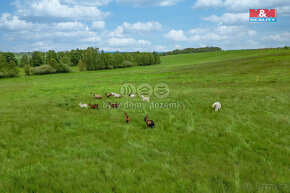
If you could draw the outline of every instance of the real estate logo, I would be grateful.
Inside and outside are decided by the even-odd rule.
[[[277,10],[275,9],[250,9],[249,12],[249,22],[276,22],[277,20]]]

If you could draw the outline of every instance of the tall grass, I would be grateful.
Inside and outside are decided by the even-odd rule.
[[[202,192],[289,192],[289,92],[289,68],[290,50],[255,50],[253,51],[233,51],[169,56],[163,57],[161,65],[97,71],[91,72],[75,72],[67,74],[59,74],[0,79],[0,192],[163,192]],[[149,103],[144,109],[126,109],[121,106],[119,110],[100,109],[96,110],[80,109],[78,103],[127,102],[142,102],[141,98],[127,99],[105,99],[95,102],[91,93],[120,92],[121,85],[128,82],[138,85],[144,82],[154,85],[161,82],[168,84],[170,91],[169,99],[162,99],[152,96],[149,100],[156,103],[181,101],[186,104],[185,110],[177,109],[150,109]],[[148,129],[144,121],[145,114],[155,121],[156,129]],[[216,101],[220,101],[222,105],[221,111],[217,113],[209,106]],[[128,112],[131,124],[125,124],[124,112]]]

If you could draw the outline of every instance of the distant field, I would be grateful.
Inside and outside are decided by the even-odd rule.
[[[19,64],[20,64],[22,56],[24,55],[31,56],[31,53],[14,53],[15,56]]]
[[[289,192],[290,166],[290,129],[289,125],[290,71],[290,50],[271,50],[229,51],[167,56],[161,58],[162,64],[158,65],[89,72],[76,72],[65,74],[59,74],[0,79],[0,192],[124,192],[173,193],[198,192],[202,193],[221,192]],[[137,86],[144,81],[154,86],[158,83],[166,83],[170,89],[169,99],[160,99],[154,96],[150,97],[150,103],[181,102],[186,104],[185,110],[173,109],[150,108],[149,104],[143,109],[126,109],[122,107],[118,110],[101,109],[97,110],[80,109],[78,103],[97,103],[102,106],[103,102],[142,102],[141,98],[127,99],[103,99],[96,102],[92,96],[92,92],[104,95],[107,92],[120,92],[121,85],[128,82]],[[144,121],[145,114],[155,121],[156,129],[148,129]],[[215,113],[210,106],[214,101],[221,101],[222,111]],[[124,112],[128,112],[132,122],[129,125],[125,124]]]

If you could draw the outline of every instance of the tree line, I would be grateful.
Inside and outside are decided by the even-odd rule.
[[[122,53],[118,52],[112,53],[106,53],[103,51],[101,51],[97,48],[90,47],[85,50],[72,50],[72,57],[71,59],[72,65],[77,65],[80,71],[89,71],[107,69],[120,68],[136,66],[141,66],[159,64],[160,62],[160,56],[155,52],[151,53],[147,52],[138,52]]]
[[[54,50],[50,50],[47,52],[34,51],[31,55],[24,54],[21,58],[19,63],[14,54],[10,52],[0,53],[0,77],[9,77],[18,76],[19,72],[18,67],[23,67],[25,75],[37,75],[57,73],[65,73],[70,72],[69,66],[78,66],[79,71],[89,71],[105,69],[122,68],[127,67],[160,64],[160,56],[155,52],[151,53],[147,52],[137,52],[121,53],[117,52],[113,53],[106,53],[103,51],[101,51],[97,48],[89,47],[84,50],[78,49],[69,51],[65,51],[55,52]]]
[[[161,56],[171,55],[182,54],[196,53],[205,52],[212,52],[221,51],[223,50],[219,47],[203,47],[201,48],[186,48],[181,50],[177,49],[175,50],[163,53],[158,54]]]

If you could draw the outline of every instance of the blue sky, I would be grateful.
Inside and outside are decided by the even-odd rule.
[[[165,51],[190,47],[218,46],[225,50],[232,49],[248,49],[268,47],[290,46],[290,0],[165,0],[46,0],[8,0],[0,2],[0,50],[17,52],[38,50],[45,51],[52,49],[59,51],[79,48],[83,49],[90,46],[97,47],[106,51]],[[249,23],[249,9],[257,9],[262,8],[277,9],[278,15],[278,23]]]

